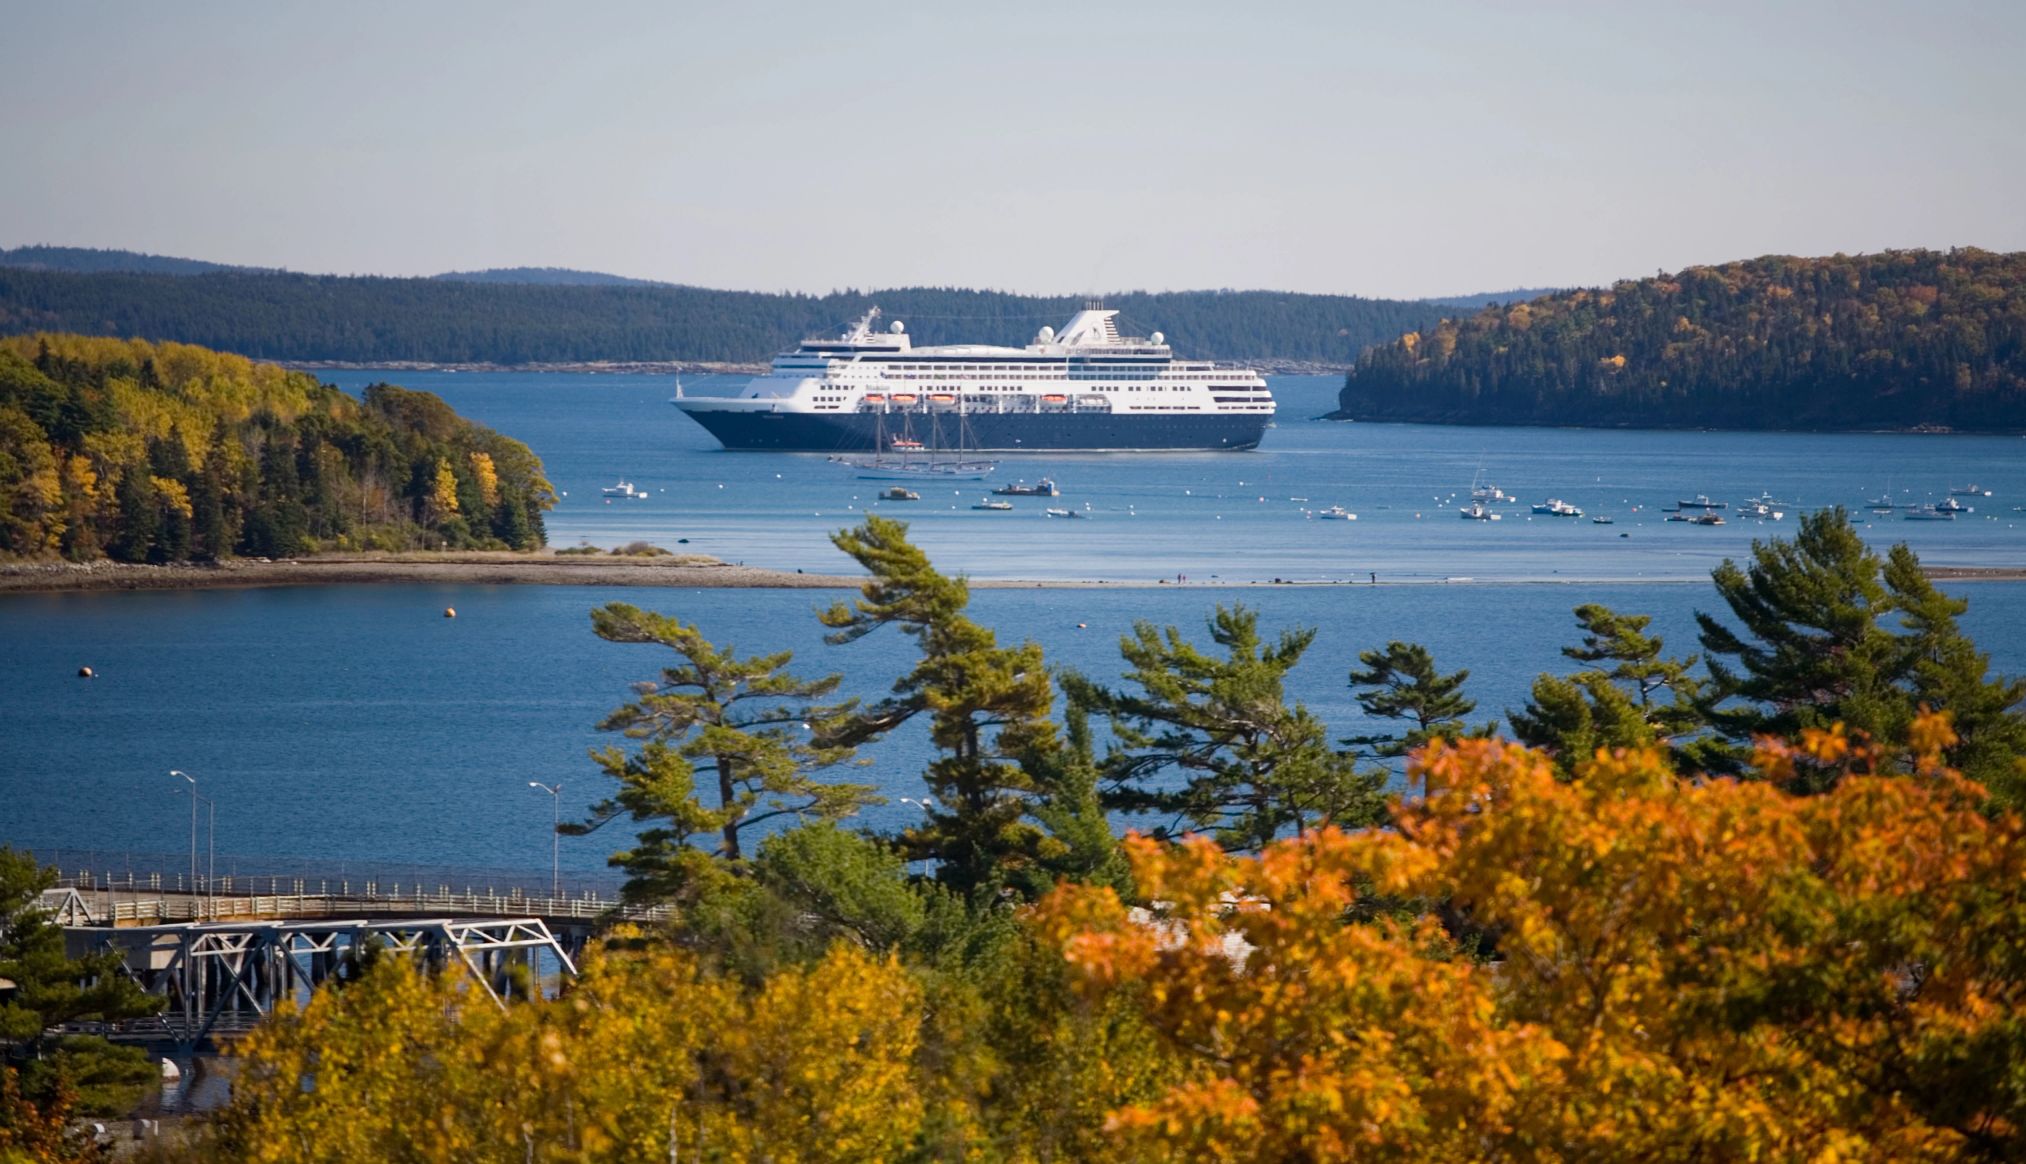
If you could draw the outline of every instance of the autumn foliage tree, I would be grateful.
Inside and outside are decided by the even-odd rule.
[[[322,991],[303,1010],[269,1023],[247,1041],[216,1149],[218,1157],[247,1162],[340,1161],[616,1161],[648,1159],[801,1162],[896,1159],[915,1140],[924,1106],[909,1067],[919,1034],[919,989],[899,964],[842,944],[813,966],[780,971],[755,991],[703,970],[691,955],[667,947],[590,957],[578,982],[562,997],[500,1008],[453,975],[431,977],[392,957],[348,989]]]
[[[1234,859],[1204,839],[1169,848],[1143,839],[1129,844],[1138,881],[1162,912],[1144,925],[1107,889],[1067,886],[1043,904],[1038,922],[1061,943],[1087,991],[1144,990],[1149,1017],[1196,1072],[1157,1099],[1115,1114],[1122,1155],[1139,1159],[1846,1158],[2011,1160],[2026,1151],[2026,957],[2026,840],[2017,816],[1986,814],[1981,790],[1939,765],[1954,736],[1940,716],[1913,725],[1914,771],[1878,777],[1891,755],[1840,732],[1808,731],[1795,745],[1767,742],[1754,762],[1764,781],[1685,779],[1654,751],[1600,753],[1566,782],[1543,755],[1494,741],[1435,742],[1413,766],[1423,797],[1397,807],[1398,829],[1351,836],[1329,830]],[[1491,964],[1462,957],[1433,919],[1389,917],[1347,925],[1346,914],[1364,892],[1453,900],[1499,935]],[[1776,787],[1797,762],[1846,771],[1825,796],[1796,797]]]

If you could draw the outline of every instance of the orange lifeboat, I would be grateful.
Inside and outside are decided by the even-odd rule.
[[[865,403],[883,403],[887,400],[884,393],[866,393],[862,398]]]
[[[934,403],[951,404],[956,402],[956,396],[952,394],[940,393],[935,393],[930,395],[929,399]]]
[[[1041,399],[1046,403],[1055,404],[1061,404],[1066,402],[1067,396],[1060,394],[1044,394]]]
[[[916,402],[918,398],[916,394],[910,393],[895,393],[892,397],[892,401],[897,404],[911,404]]]

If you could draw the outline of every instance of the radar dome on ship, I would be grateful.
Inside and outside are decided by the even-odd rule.
[[[1154,345],[1162,345],[1165,341],[1164,333],[1155,330],[1150,337],[1150,342]]]
[[[905,332],[905,326],[902,321],[896,320],[890,324],[889,331],[893,334],[901,334]]]
[[[1054,329],[1050,326],[1044,325],[1040,330],[1037,337],[1038,341],[1044,343],[1050,342],[1054,337]]]

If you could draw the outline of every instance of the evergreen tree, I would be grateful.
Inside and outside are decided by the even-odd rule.
[[[536,548],[539,544],[529,518],[527,507],[518,496],[509,495],[496,507],[493,529],[494,535],[514,550],[527,550]]]
[[[223,473],[208,462],[205,470],[196,477],[191,492],[193,511],[193,556],[214,560],[229,556],[238,539],[236,532],[228,521],[226,506],[226,489]]]
[[[1343,739],[1346,746],[1386,759],[1400,759],[1436,738],[1455,738],[1468,733],[1464,720],[1477,706],[1461,693],[1469,670],[1442,675],[1425,647],[1395,640],[1382,650],[1367,650],[1358,656],[1364,670],[1352,669],[1348,681],[1353,688],[1367,688],[1354,696],[1367,716],[1407,721],[1410,726],[1401,734],[1373,734]]]
[[[1803,729],[1843,725],[1903,754],[1910,746],[1909,728],[1922,707],[1949,713],[1959,738],[1943,755],[1948,764],[1985,783],[2002,802],[2019,803],[2025,787],[2018,761],[2026,754],[2026,682],[1989,675],[1989,661],[1960,630],[1956,620],[1968,605],[1935,589],[1909,547],[1894,545],[1883,562],[1864,545],[1843,510],[1807,515],[1792,541],[1754,542],[1748,566],[1726,561],[1714,574],[1719,593],[1742,629],[1735,630],[1708,614],[1697,614],[1712,673],[1708,693],[1700,702],[1723,743],[1699,752],[1713,770],[1735,771],[1755,737],[1796,738]],[[1836,769],[1801,767],[1793,784],[1799,791],[1819,791],[1835,781]]]
[[[1040,847],[1038,860],[1015,883],[1028,897],[1036,897],[1061,881],[1110,885],[1123,893],[1131,891],[1125,860],[1106,812],[1100,788],[1102,771],[1095,753],[1089,713],[1072,698],[1065,701],[1063,736],[1059,746],[1048,740],[1020,760],[1042,791],[1030,814],[1047,833],[1047,842]]]
[[[1949,765],[1984,783],[2001,804],[2026,808],[2026,713],[2026,680],[1989,675],[1989,655],[1979,652],[1955,621],[1969,607],[1967,600],[1950,597],[1937,589],[1921,569],[1916,555],[1902,543],[1888,551],[1883,577],[1905,628],[1907,682],[1913,704],[1949,713],[1958,740],[1942,753]]]
[[[599,726],[645,744],[634,754],[613,746],[592,753],[602,770],[621,784],[618,794],[594,806],[589,822],[562,827],[569,835],[583,835],[621,816],[649,825],[634,847],[614,855],[610,863],[628,872],[627,893],[633,900],[665,900],[689,895],[714,871],[739,868],[754,829],[775,819],[834,821],[878,801],[869,785],[820,782],[814,773],[852,759],[850,745],[815,742],[834,731],[855,705],[814,703],[835,693],[840,676],[805,681],[786,672],[790,652],[742,658],[707,641],[695,626],[619,602],[592,612],[594,633],[608,642],[658,645],[673,651],[679,661],[662,669],[660,682],[638,685],[639,698],[616,709]],[[708,855],[696,843],[706,834],[714,840]]]
[[[1907,647],[1882,623],[1896,605],[1880,579],[1881,562],[1863,543],[1841,508],[1804,515],[1793,540],[1754,541],[1747,567],[1727,559],[1712,575],[1719,595],[1743,629],[1736,631],[1706,612],[1696,614],[1711,680],[1702,704],[1705,716],[1730,746],[1706,748],[1702,758],[1716,771],[1738,771],[1754,736],[1796,739],[1803,729],[1843,724],[1880,742],[1904,739],[1915,704],[1900,684],[1908,665]],[[1800,778],[1801,790],[1819,790],[1821,783],[1805,772]]]
[[[870,515],[862,525],[833,535],[833,542],[871,573],[856,601],[836,604],[820,615],[833,644],[849,643],[886,625],[896,626],[917,641],[922,655],[913,670],[895,682],[890,697],[857,712],[833,737],[839,743],[857,743],[884,734],[922,714],[928,718],[930,739],[940,753],[925,775],[935,800],[923,824],[903,834],[902,843],[911,856],[938,861],[937,877],[959,893],[1009,884],[1020,872],[1044,861],[1057,847],[1030,817],[1046,790],[1021,760],[1057,747],[1055,726],[1049,717],[1054,693],[1039,646],[1029,641],[1013,648],[1000,647],[993,632],[967,617],[968,586],[935,571],[922,551],[907,541],[905,523]]]
[[[250,552],[258,556],[291,557],[308,549],[309,525],[307,509],[303,502],[295,445],[273,433],[261,452],[259,477],[259,498],[246,531]]]
[[[1109,719],[1119,744],[1104,760],[1105,807],[1117,811],[1166,817],[1151,828],[1154,836],[1165,839],[1186,831],[1206,831],[1228,850],[1258,850],[1279,836],[1328,825],[1359,828],[1380,819],[1382,775],[1357,774],[1353,758],[1330,750],[1323,725],[1301,705],[1287,706],[1283,681],[1313,641],[1314,630],[1285,631],[1271,644],[1261,640],[1255,611],[1219,606],[1208,624],[1212,641],[1224,651],[1222,657],[1203,652],[1172,627],[1162,630],[1142,620],[1121,643],[1130,689],[1109,689],[1080,676],[1067,676],[1064,684],[1074,706]]]
[[[1540,676],[1533,685],[1528,706],[1508,714],[1516,736],[1524,743],[1550,751],[1565,776],[1600,748],[1612,749],[1671,744],[1704,726],[1695,701],[1700,685],[1689,672],[1697,660],[1665,658],[1663,640],[1646,632],[1652,617],[1621,615],[1599,604],[1586,604],[1574,610],[1585,637],[1579,645],[1563,648],[1563,655],[1590,666],[1572,677]]]
[[[122,475],[116,494],[118,517],[117,531],[106,547],[107,554],[115,560],[132,563],[148,562],[160,532],[160,502],[150,476],[143,466],[133,466]]]
[[[10,984],[0,995],[0,1073],[21,1072],[22,1090],[31,1101],[47,1105],[56,1098],[60,1078],[79,1090],[80,1109],[101,1115],[124,1110],[140,1097],[142,1085],[157,1078],[152,1064],[137,1048],[118,1047],[98,1037],[54,1035],[55,1028],[67,1023],[122,1020],[157,1013],[163,1001],[143,992],[123,970],[121,953],[108,951],[73,959],[67,955],[64,932],[37,904],[41,893],[56,883],[54,872],[42,868],[28,855],[0,845],[0,978]]]

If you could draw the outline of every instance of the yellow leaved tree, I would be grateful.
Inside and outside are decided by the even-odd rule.
[[[455,975],[430,976],[390,958],[349,986],[321,991],[304,1010],[269,1023],[246,1042],[230,1108],[219,1121],[219,1156],[242,1161],[625,1161],[647,1159],[794,1162],[892,1159],[917,1138],[923,1107],[910,1073],[920,1022],[919,994],[900,965],[842,944],[809,967],[778,972],[755,992],[701,970],[693,957],[669,948],[589,956],[581,978],[559,997],[501,1007]]]

